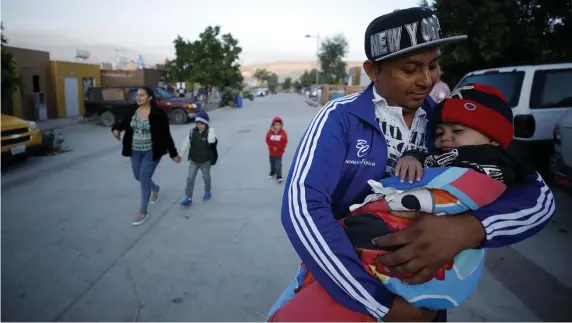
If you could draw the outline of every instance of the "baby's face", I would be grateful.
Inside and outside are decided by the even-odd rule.
[[[479,132],[473,129],[459,124],[445,123],[437,126],[436,129],[435,147],[444,151],[449,151],[455,148],[471,145],[478,145],[489,144],[498,145],[498,144]]]

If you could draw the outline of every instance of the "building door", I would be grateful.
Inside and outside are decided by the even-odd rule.
[[[78,82],[77,78],[68,77],[64,79],[64,90],[66,113],[66,117],[75,117],[79,116],[80,112],[79,107],[79,95]]]

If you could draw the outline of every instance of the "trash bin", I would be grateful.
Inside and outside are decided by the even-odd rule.
[[[344,96],[344,94],[339,92],[333,92],[330,96],[330,100],[333,100]]]
[[[237,95],[239,96],[236,96],[235,101],[235,107],[238,108],[242,108],[243,103],[243,99],[241,95]]]

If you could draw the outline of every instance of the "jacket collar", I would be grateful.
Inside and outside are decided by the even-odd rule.
[[[355,108],[352,108],[349,112],[354,115],[373,126],[381,132],[379,124],[376,120],[375,111],[375,106],[373,103],[374,98],[373,89],[373,82],[368,85],[368,87],[357,97],[356,101]]]
[[[381,132],[381,130],[375,116],[375,101],[382,101],[387,104],[386,100],[382,97],[374,94],[374,86],[372,81],[365,90],[360,94],[356,100],[355,108],[351,108],[350,112],[361,119],[373,126]],[[431,116],[435,103],[428,95],[423,103],[421,107],[426,113],[429,118]]]

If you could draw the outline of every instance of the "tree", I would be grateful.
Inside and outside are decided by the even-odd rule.
[[[267,86],[270,92],[275,94],[279,85],[279,81],[278,76],[276,73],[270,73],[266,76],[265,81],[267,82]]]
[[[302,85],[299,80],[296,80],[293,84],[293,86],[296,91],[300,91],[300,90],[302,87]]]
[[[173,42],[175,49],[176,56],[174,60],[168,61],[166,65],[170,78],[174,80],[179,82],[184,81],[190,81],[192,84],[196,81],[192,76],[193,57],[192,44],[184,40],[181,36],[177,36],[177,38]]]
[[[420,1],[419,1],[418,5],[419,7],[428,8],[430,7],[427,0],[422,0]]]
[[[0,23],[1,33],[1,67],[2,65],[1,74],[1,87],[2,95],[10,95],[7,93],[12,93],[16,89],[19,84],[19,80],[20,78],[18,70],[17,64],[12,54],[5,49],[5,45],[7,45],[8,41],[5,37],[3,32],[4,30],[3,23]]]
[[[309,73],[307,70],[301,75],[299,80],[302,87],[308,87],[313,84],[316,84],[316,74],[318,73],[317,69],[313,68]],[[319,73],[319,77],[318,82],[320,84],[324,83],[325,77],[323,73]]]
[[[496,67],[572,60],[572,46],[570,42],[563,39],[572,39],[572,3],[568,0],[554,0],[550,1],[530,0],[485,0],[477,2],[466,0],[435,0],[434,5],[444,36],[451,35],[466,34],[470,38],[465,42],[443,46],[441,65],[445,73],[443,78],[451,83],[456,83],[466,73],[473,70]]]
[[[290,77],[286,77],[284,81],[281,86],[282,89],[288,91],[292,86],[292,78]]]
[[[227,87],[236,88],[240,88],[244,77],[240,74],[239,56],[242,51],[238,44],[238,40],[229,33],[220,35],[221,26],[217,26],[213,27],[209,26],[199,35],[199,39],[192,42],[186,41],[179,35],[173,42],[175,47],[176,58],[168,64],[169,74],[178,81],[187,81],[193,83],[198,83],[204,86],[214,86],[222,89]]]
[[[347,64],[344,59],[348,52],[349,45],[347,39],[341,34],[327,38],[321,43],[320,49],[318,56],[321,63],[321,68],[324,75],[326,83],[331,84],[343,83],[343,81],[347,76],[346,70]]]
[[[256,69],[254,76],[257,80],[260,86],[261,85],[264,84],[263,83],[268,77],[270,73],[265,69]]]

